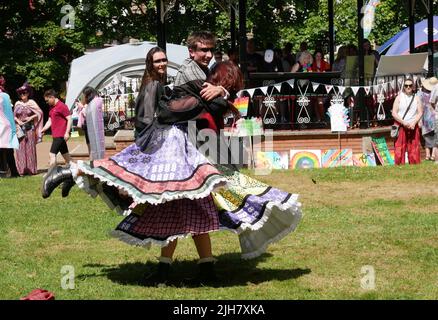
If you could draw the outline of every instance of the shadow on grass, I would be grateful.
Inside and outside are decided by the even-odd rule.
[[[293,269],[258,269],[257,264],[272,255],[264,254],[256,259],[248,260],[241,260],[240,254],[234,253],[217,256],[218,260],[214,267],[219,280],[217,283],[207,285],[213,287],[228,287],[245,285],[250,284],[257,284],[273,280],[282,281],[299,278],[300,276],[311,273],[309,268],[303,269],[299,268]],[[145,278],[157,269],[158,263],[149,261],[145,263],[138,262],[121,264],[116,266],[109,266],[97,264],[88,264],[83,266],[87,268],[99,268],[100,272],[79,275],[77,279],[85,279],[91,277],[106,277],[112,281],[124,285],[129,285],[154,286],[154,284],[145,283]],[[189,278],[194,278],[197,274],[199,269],[196,260],[190,261],[179,261],[177,260],[173,262],[169,276],[168,286],[179,287],[199,287],[199,284],[190,284]]]

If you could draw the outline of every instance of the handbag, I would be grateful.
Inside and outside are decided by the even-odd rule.
[[[393,124],[391,127],[390,136],[393,138],[397,138],[399,133],[399,129],[400,125],[396,124]],[[402,118],[403,121],[405,117],[410,108],[415,97],[415,94],[414,94]]]
[[[26,134],[23,129],[19,126],[17,126],[16,129],[16,133],[18,140],[19,140],[25,137],[26,135]]]

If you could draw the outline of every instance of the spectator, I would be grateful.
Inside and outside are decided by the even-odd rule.
[[[72,118],[68,108],[58,97],[57,93],[52,88],[44,93],[44,98],[46,102],[50,107],[49,115],[49,119],[44,126],[42,130],[43,135],[51,127],[52,137],[53,139],[51,148],[49,154],[49,166],[54,168],[56,164],[56,156],[59,151],[68,165],[71,160],[66,142],[67,142],[70,137],[70,133],[72,122]]]
[[[347,57],[347,47],[343,45],[340,47],[339,47],[336,58],[333,64],[333,71],[337,71],[342,73],[342,77],[345,77],[346,55]]]
[[[237,49],[229,49],[227,52],[228,57],[230,61],[234,63],[235,65],[240,66],[239,63],[239,58]]]
[[[422,87],[418,94],[422,102],[423,106],[423,116],[420,123],[422,134],[424,140],[424,144],[426,155],[425,160],[429,160],[434,161],[436,156],[435,147],[435,111],[430,101],[431,92],[433,88],[434,84],[434,78],[422,80]]]
[[[19,174],[17,170],[14,155],[14,149],[18,149],[19,145],[16,130],[10,97],[5,91],[5,81],[4,77],[0,75],[0,174],[5,177],[10,170],[10,177],[19,177]]]
[[[438,111],[438,80],[436,77],[432,77],[429,81],[431,88],[430,99],[429,101],[431,106],[435,111],[435,144],[434,153],[433,155],[435,159],[435,163],[438,164]]]
[[[308,46],[307,42],[301,42],[300,44],[300,48],[296,55],[295,61],[299,61],[300,57],[303,52],[307,52],[308,50]]]
[[[326,60],[325,62],[323,51],[319,49],[317,49],[314,53],[313,58],[314,56],[314,60],[312,66],[312,71],[315,72],[323,72],[330,71],[331,68],[329,63]]]
[[[292,67],[291,72],[312,72],[313,57],[309,51],[305,51],[301,53],[297,63]]]
[[[43,113],[37,103],[32,99],[32,88],[26,83],[16,90],[20,99],[15,103],[14,110],[14,117],[16,125],[22,129],[25,135],[19,140],[19,148],[16,153],[16,162],[18,171],[20,175],[28,174],[33,175],[37,174],[37,159],[36,144],[42,141]]]
[[[408,153],[409,164],[420,164],[420,132],[418,124],[423,114],[423,108],[421,100],[414,94],[414,84],[413,79],[406,79],[402,90],[396,98],[393,105],[392,115],[396,123],[400,124],[398,136],[395,141],[395,165],[405,164],[405,153]]]
[[[380,58],[380,57],[379,53],[375,50],[373,50],[370,42],[368,39],[364,39],[363,45],[364,55],[373,55],[374,57],[374,71],[375,71],[378,65]]]
[[[96,160],[104,158],[105,152],[105,137],[104,132],[103,109],[103,102],[94,88],[88,86],[83,89],[81,99],[81,103],[83,107],[82,111],[85,115],[85,121],[82,126],[84,131],[89,154],[91,160]]]
[[[255,51],[255,43],[253,38],[247,40],[247,69],[248,73],[255,72],[259,72],[262,70],[263,66],[263,57]]]
[[[292,67],[295,63],[295,57],[292,53],[292,43],[288,42],[285,46],[282,52],[282,60],[283,70],[286,71],[290,71]]]
[[[214,54],[214,62],[210,68],[210,70],[218,63],[223,61],[223,55],[221,51],[216,51]]]
[[[264,59],[262,71],[265,72],[282,72],[283,68],[280,57],[274,48],[274,46],[272,43],[268,43],[264,54]]]

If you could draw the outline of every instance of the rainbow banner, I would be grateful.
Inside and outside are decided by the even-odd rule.
[[[329,149],[323,151],[321,157],[321,164],[323,168],[327,168],[341,166],[352,166],[353,162],[352,157],[353,157],[353,153],[352,149]]]
[[[373,153],[355,153],[357,154],[353,154],[353,159],[352,157],[353,163],[353,165],[359,167],[365,167],[376,166],[376,161],[375,157]]]
[[[233,104],[237,110],[238,110],[242,117],[243,116],[247,116],[249,101],[249,97],[239,97],[234,100]]]
[[[287,170],[289,165],[288,153],[286,152],[264,152],[258,151],[256,157],[256,168],[263,169],[280,169]]]
[[[290,150],[290,158],[289,169],[300,169],[317,168],[321,168],[321,150]]]

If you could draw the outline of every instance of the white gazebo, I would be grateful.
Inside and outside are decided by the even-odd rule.
[[[74,102],[79,96],[81,92],[86,86],[90,86],[99,90],[110,79],[117,74],[128,77],[141,77],[144,71],[145,65],[145,58],[148,51],[157,45],[156,42],[146,42],[131,43],[115,46],[99,50],[82,56],[72,61],[70,71],[67,87],[66,103],[69,108],[73,107]],[[168,75],[172,77],[176,75],[177,70],[185,59],[189,56],[188,50],[186,46],[171,44],[166,44],[166,52],[169,60],[168,69]]]

